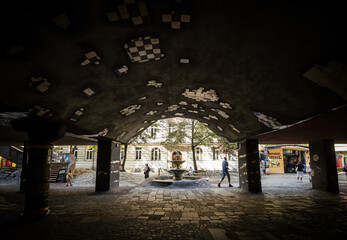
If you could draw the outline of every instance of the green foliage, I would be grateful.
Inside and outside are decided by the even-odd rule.
[[[193,148],[195,148],[200,145],[210,146],[216,143],[219,137],[205,126],[197,120],[189,119],[182,119],[182,121],[176,123],[173,131],[169,133],[166,139],[161,144],[171,147],[175,147],[173,146],[184,143],[189,142],[191,143]]]

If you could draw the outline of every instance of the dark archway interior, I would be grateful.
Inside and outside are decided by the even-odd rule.
[[[63,144],[87,141],[75,136],[99,134],[124,143],[158,119],[180,116],[196,119],[207,124],[214,131],[232,142],[254,137],[267,132],[277,131],[267,142],[280,141],[283,136],[280,129],[345,105],[347,100],[346,61],[346,30],[344,26],[347,16],[341,4],[334,1],[303,1],[299,2],[275,1],[161,1],[157,0],[139,1],[59,1],[39,3],[32,1],[12,1],[4,3],[1,24],[3,39],[1,58],[0,141],[4,144],[21,144],[27,137],[25,133],[16,131],[11,127],[10,120],[17,118],[37,118],[61,122],[68,128],[65,136],[56,142]],[[342,121],[330,128],[326,123],[326,130],[316,134],[316,138],[333,137],[342,141],[347,138]],[[302,130],[293,130],[287,141],[309,141],[314,128],[307,124],[307,135],[302,136]],[[340,111],[337,119],[346,119],[346,111]]]

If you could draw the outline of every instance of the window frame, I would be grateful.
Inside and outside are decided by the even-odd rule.
[[[151,160],[154,161],[160,161],[161,159],[161,152],[159,148],[156,147],[152,149],[151,154]],[[154,158],[155,157],[157,158]]]

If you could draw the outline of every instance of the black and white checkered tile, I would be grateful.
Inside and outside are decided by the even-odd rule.
[[[181,23],[189,23],[190,21],[190,15],[188,14],[178,14],[174,12],[176,11],[172,11],[171,13],[162,14],[162,22],[169,24],[170,24],[172,29],[180,29],[181,27]]]
[[[133,24],[136,26],[136,25],[140,25],[145,23],[149,23],[151,21],[148,10],[147,6],[146,1],[142,0],[137,1],[135,0],[124,0],[123,2],[117,5],[117,8],[118,12],[115,10],[107,13],[106,15],[109,21],[112,22],[118,21],[120,19],[124,20],[131,19]]]
[[[159,60],[165,55],[161,53],[161,51],[159,43],[159,38],[153,38],[149,36],[147,36],[143,38],[134,39],[124,45],[125,50],[126,49],[127,53],[130,58],[132,62],[136,62],[140,63],[147,62],[151,60]]]

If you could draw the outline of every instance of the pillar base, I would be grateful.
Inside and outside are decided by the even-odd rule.
[[[51,212],[49,208],[47,206],[46,208],[42,208],[33,210],[23,210],[23,211],[20,215],[21,218],[30,220],[39,219],[49,216]]]

